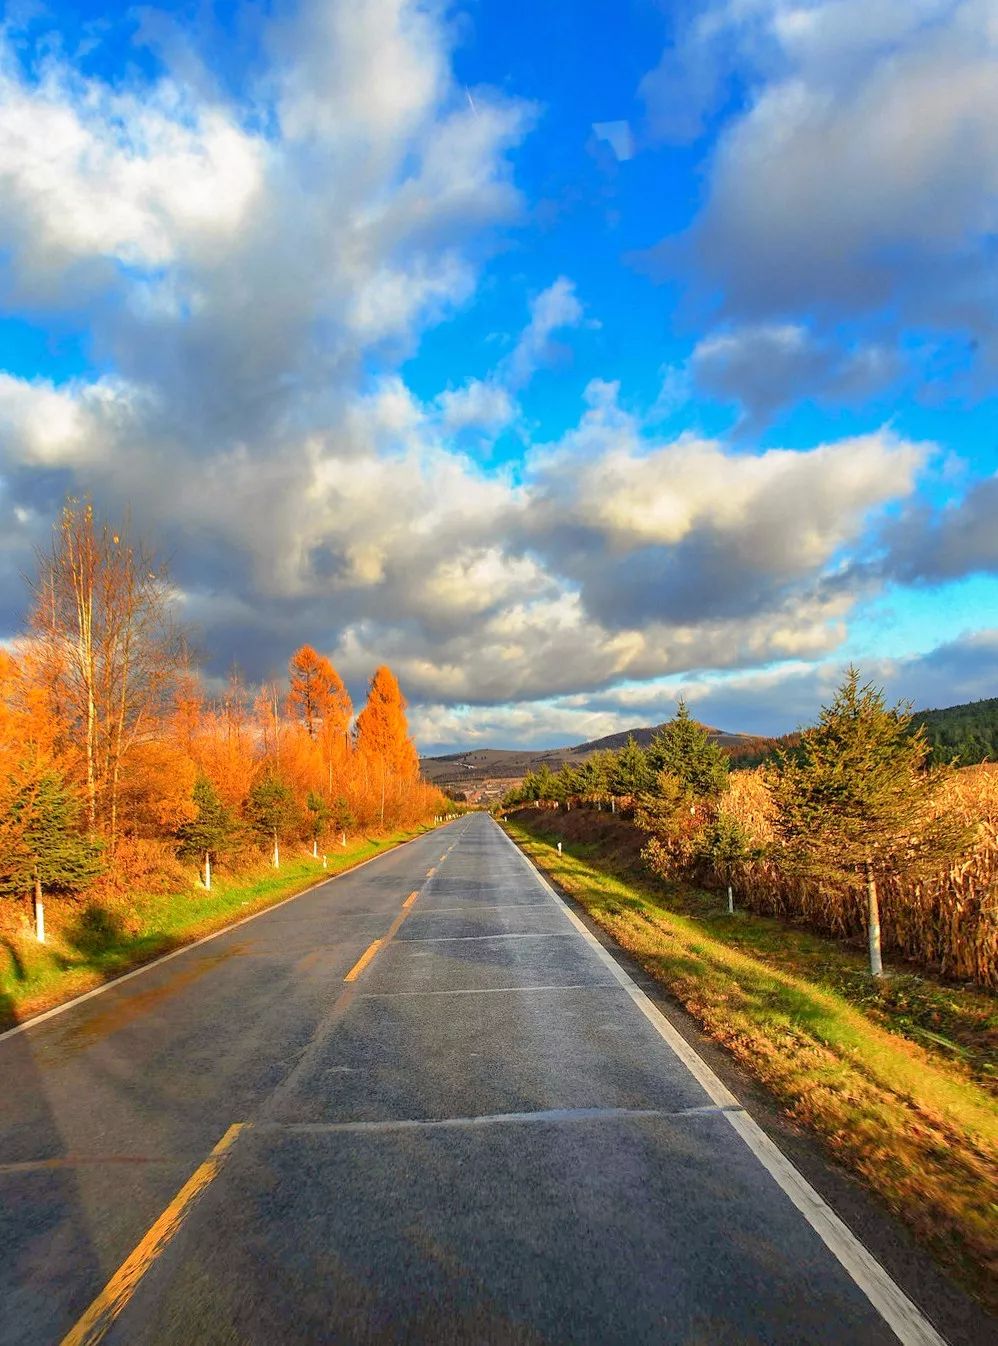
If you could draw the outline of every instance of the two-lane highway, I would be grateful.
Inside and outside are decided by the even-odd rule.
[[[770,1144],[486,815],[471,815],[0,1041],[0,1343],[260,1343],[290,1342],[879,1343],[938,1343],[936,1334]]]

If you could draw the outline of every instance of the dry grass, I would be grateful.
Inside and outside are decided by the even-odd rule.
[[[840,972],[853,955],[812,934],[749,914],[726,918],[713,896],[637,875],[633,860],[621,842],[616,860],[605,858],[598,843],[569,842],[561,857],[548,840],[585,826],[584,820],[523,814],[507,826],[534,859],[696,1017],[697,1021],[779,1099],[791,1118],[821,1138],[836,1159],[860,1177],[983,1302],[998,1309],[998,1211],[994,1199],[998,1177],[998,1124],[993,1097],[981,1075],[931,1041],[923,1045],[890,1030],[891,1006],[868,1006],[844,991]],[[981,1025],[981,1038],[994,1042],[994,1016]],[[972,1006],[988,1005],[989,997],[969,991]],[[959,999],[959,990],[938,987],[941,998]]]

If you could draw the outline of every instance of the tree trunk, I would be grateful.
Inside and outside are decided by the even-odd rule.
[[[42,896],[42,887],[40,879],[36,874],[34,882],[34,909],[36,940],[40,943],[45,943],[46,939],[45,933],[44,906]]]
[[[866,863],[866,878],[868,913],[868,935],[870,970],[872,976],[878,977],[883,974],[879,912],[879,907],[875,876],[869,859]]]

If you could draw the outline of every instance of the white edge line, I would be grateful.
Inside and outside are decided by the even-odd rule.
[[[205,936],[172,950],[71,999],[38,1014],[0,1033],[0,1042],[27,1031],[42,1023],[167,962],[277,909],[326,885],[347,877],[363,867],[439,831],[450,824],[440,824],[415,837],[410,838],[325,878],[320,879],[288,897],[264,907]]]
[[[745,1110],[723,1114],[738,1135],[797,1208],[889,1326],[903,1346],[948,1346],[944,1339],[886,1271]],[[512,838],[496,823],[497,829],[520,856],[538,882],[555,901],[663,1039],[679,1057],[718,1106],[738,1105],[737,1099],[612,956]]]

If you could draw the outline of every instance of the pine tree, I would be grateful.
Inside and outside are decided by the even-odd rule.
[[[180,827],[177,834],[180,841],[180,854],[196,856],[204,862],[204,886],[210,890],[212,858],[217,859],[231,837],[234,829],[233,819],[210,780],[202,775],[196,781],[191,795],[197,812],[194,818]]]
[[[76,891],[87,886],[99,871],[101,846],[95,839],[81,832],[82,804],[56,768],[33,761],[21,764],[9,786],[0,836],[0,893],[15,895],[33,894],[37,934],[44,941],[43,890],[49,888],[65,891]]]
[[[853,885],[865,884],[871,974],[882,975],[877,880],[891,874],[925,872],[953,858],[969,840],[965,829],[935,807],[939,788],[948,768],[924,768],[929,749],[921,729],[912,732],[911,708],[904,704],[888,709],[882,691],[871,684],[861,686],[859,671],[851,666],[831,705],[822,709],[818,726],[803,731],[800,746],[793,755],[782,751],[768,781],[777,810],[775,825],[789,863],[817,878]]]
[[[261,777],[251,788],[247,805],[247,815],[252,826],[260,835],[270,838],[273,844],[273,864],[276,869],[280,862],[280,841],[294,830],[299,821],[298,810],[292,791],[286,783],[272,775]]]
[[[611,776],[611,789],[615,795],[636,797],[650,789],[654,781],[654,775],[645,752],[636,741],[633,736],[629,736],[626,745],[617,752]]]
[[[704,727],[691,717],[684,699],[680,698],[675,717],[660,729],[647,750],[648,761],[654,773],[665,771],[684,783],[696,798],[715,797],[727,790],[729,762],[726,754],[708,735]]]
[[[320,793],[314,791],[309,791],[306,802],[308,832],[313,844],[313,855],[317,855],[318,840],[326,831],[333,813],[332,809]]]
[[[555,798],[560,802],[569,805],[572,798],[581,793],[582,786],[579,772],[566,762],[562,764],[555,778]]]

